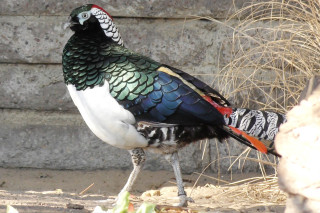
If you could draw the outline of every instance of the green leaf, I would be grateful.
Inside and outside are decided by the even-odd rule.
[[[98,206],[94,209],[93,213],[126,213],[128,212],[130,203],[129,198],[129,192],[124,192],[119,195],[119,196],[115,207],[111,210],[112,209],[107,209],[103,207]],[[156,205],[154,204],[143,203],[140,207],[135,213],[156,213],[155,209]]]
[[[16,209],[9,205],[7,205],[7,208],[6,213],[19,213]]]
[[[155,210],[155,206],[157,206],[153,204],[143,203],[140,207],[136,212],[137,213],[154,213],[156,212]]]
[[[129,202],[129,194],[130,196],[129,192],[126,191],[126,192],[121,193],[119,196],[115,207],[114,207],[112,212],[115,213],[126,213],[128,212]]]

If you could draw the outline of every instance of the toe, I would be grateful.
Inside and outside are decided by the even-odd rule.
[[[187,195],[180,195],[179,198],[180,202],[177,206],[183,207],[187,207],[188,206],[188,202],[192,202],[193,204],[194,200],[190,197],[185,196]]]

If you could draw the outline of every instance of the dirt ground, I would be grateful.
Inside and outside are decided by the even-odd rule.
[[[12,205],[21,213],[27,212],[34,213],[39,212],[43,213],[66,212],[73,212],[77,213],[92,212],[95,206],[106,206],[112,208],[113,200],[124,184],[131,171],[112,170],[114,171],[76,171],[32,169],[10,169],[0,168],[0,212],[5,212],[6,205]],[[264,189],[269,187],[273,195],[264,196],[260,189],[256,189],[246,186],[247,192],[239,188],[241,186],[233,185],[225,186],[223,180],[231,182],[230,176],[221,177],[220,183],[210,177],[216,177],[215,173],[208,176],[201,176],[195,187],[193,187],[200,174],[184,175],[186,184],[186,191],[196,202],[189,205],[189,211],[196,212],[237,213],[264,213],[275,212],[280,213],[284,212],[285,197],[274,190],[267,185]],[[162,205],[167,205],[171,206],[178,202],[173,171],[143,171],[134,187],[131,197],[132,203],[136,206],[140,206],[142,202],[147,202]],[[255,177],[260,174],[233,174],[232,182],[250,177]],[[265,199],[256,199],[256,193]],[[254,196],[251,195],[253,191],[256,191]],[[277,193],[277,197],[273,196]]]

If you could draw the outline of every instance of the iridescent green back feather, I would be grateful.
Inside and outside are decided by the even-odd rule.
[[[160,66],[160,64],[144,56],[134,53],[122,46],[106,41],[105,42],[86,37],[80,37],[75,34],[70,39],[64,49],[63,54],[63,71],[65,82],[76,86],[77,90],[82,90],[103,84],[106,79],[108,81],[111,95],[119,101],[126,100],[133,100],[140,95],[145,95],[149,93],[153,90],[153,84],[156,77],[158,75],[156,71]]]

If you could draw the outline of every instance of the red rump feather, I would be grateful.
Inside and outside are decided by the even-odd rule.
[[[228,127],[235,133],[242,136],[248,140],[256,149],[263,153],[267,153],[267,149],[265,145],[262,142],[255,138],[238,129],[233,127],[229,125]],[[202,95],[202,97],[219,111],[222,115],[226,115],[228,117],[230,116],[232,112],[232,108],[228,107],[225,107],[221,106],[214,101],[213,101],[211,97],[206,95]]]
[[[234,132],[239,135],[243,136],[245,138],[259,151],[263,153],[267,154],[268,151],[267,148],[262,142],[255,138],[236,128],[229,125],[228,127]]]
[[[218,110],[222,115],[226,115],[227,117],[231,117],[230,116],[232,112],[232,108],[226,107],[221,106],[212,100],[210,96],[204,95],[202,95],[203,98]]]
[[[97,8],[103,11],[104,12],[113,20],[113,17],[106,11],[101,7],[97,5],[93,5],[92,8]]]

